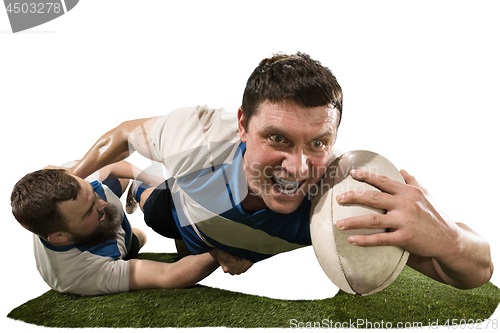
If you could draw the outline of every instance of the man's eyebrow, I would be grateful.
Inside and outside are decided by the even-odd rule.
[[[318,139],[325,137],[335,137],[335,132],[330,131],[326,131],[326,132],[320,134],[315,138]]]
[[[96,202],[96,193],[94,190],[93,193],[94,199],[90,208],[84,213],[83,218],[84,219],[90,214]]]
[[[270,124],[269,125],[265,125],[262,129],[262,133],[267,134],[271,133],[281,135],[288,138],[288,134],[286,130],[280,128]],[[329,130],[326,131],[316,136],[313,140],[314,140],[326,137],[334,137],[336,133]]]
[[[284,135],[286,136],[287,134],[286,130],[284,130],[273,125],[269,124],[270,125],[266,125],[262,128],[262,132],[269,133],[273,133],[277,134]]]

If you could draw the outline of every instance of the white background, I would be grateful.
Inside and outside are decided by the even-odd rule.
[[[375,151],[390,159],[397,167],[406,169],[428,188],[441,208],[456,220],[467,223],[490,241],[494,263],[499,267],[498,222],[499,187],[498,166],[500,65],[498,6],[494,1],[424,1],[402,3],[395,1],[253,1],[249,2],[211,1],[174,1],[84,0],[63,17],[24,32],[12,34],[6,12],[0,9],[0,107],[3,117],[1,134],[3,171],[0,210],[3,224],[1,245],[2,267],[1,326],[15,329],[44,329],[6,319],[9,311],[48,290],[35,267],[30,234],[19,226],[10,213],[10,191],[23,175],[46,166],[80,158],[101,135],[124,120],[161,115],[178,107],[206,104],[236,112],[247,78],[261,59],[280,51],[288,53],[305,52],[329,67],[337,77],[344,93],[344,113],[336,146],[342,150],[366,149]],[[337,290],[320,269],[310,246],[257,264],[247,273],[236,278],[218,272],[201,283],[276,298],[305,299],[333,297]],[[132,225],[146,229],[150,241],[143,250],[150,252],[174,252],[173,242],[158,237],[143,224],[141,212],[130,217]],[[131,161],[146,168],[149,162],[136,156]],[[500,286],[497,273],[491,281]]]

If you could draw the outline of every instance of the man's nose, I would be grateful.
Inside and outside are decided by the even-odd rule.
[[[303,179],[308,177],[309,165],[309,160],[307,156],[302,149],[296,149],[290,153],[283,159],[282,164],[283,169],[285,169],[289,175],[297,179]]]

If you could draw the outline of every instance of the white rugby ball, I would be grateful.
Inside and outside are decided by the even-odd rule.
[[[345,153],[332,162],[328,169],[312,202],[310,222],[312,243],[318,261],[325,273],[336,286],[347,293],[362,295],[369,295],[382,290],[391,284],[398,276],[406,264],[409,255],[407,251],[395,246],[363,247],[350,244],[346,239],[351,235],[368,235],[387,231],[383,229],[372,229],[340,230],[335,226],[338,220],[350,217],[371,214],[384,214],[385,212],[365,205],[355,204],[339,205],[336,199],[336,195],[350,191],[381,191],[375,187],[369,184],[355,180],[350,176],[351,169],[364,170],[388,177],[403,182],[403,178],[396,167],[389,161],[380,155],[369,151],[358,150]]]

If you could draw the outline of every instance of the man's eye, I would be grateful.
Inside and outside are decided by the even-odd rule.
[[[284,138],[280,135],[271,135],[270,138],[273,142],[278,143],[282,143],[284,142]]]
[[[319,140],[314,140],[312,144],[313,148],[321,148],[323,146],[323,142]]]

